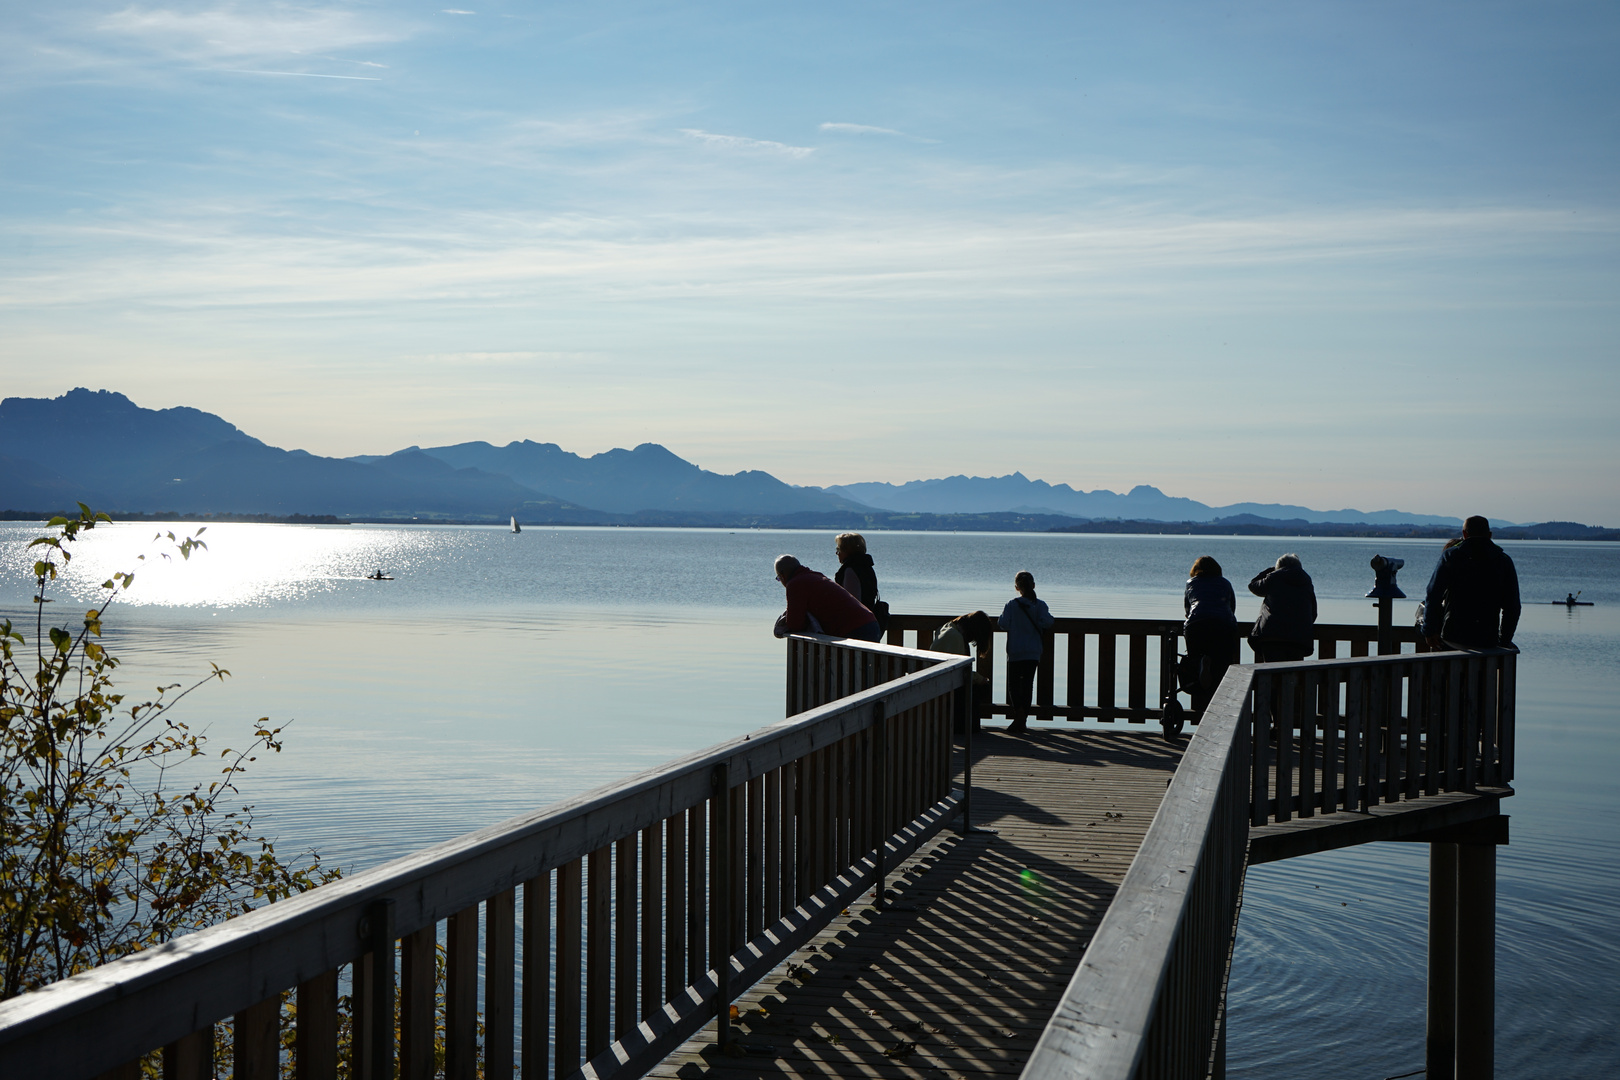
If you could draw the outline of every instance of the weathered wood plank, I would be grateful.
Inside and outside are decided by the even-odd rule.
[[[549,1064],[551,989],[551,877],[549,873],[523,884],[522,1007],[520,1040],[522,1076],[544,1080]]]
[[[612,933],[611,903],[612,847],[603,847],[589,854],[586,861],[585,940],[585,1034],[586,1056],[593,1057],[609,1044],[611,1027]]]
[[[401,942],[400,1019],[400,1080],[431,1080],[437,1073],[434,1049],[437,1023],[436,1008],[438,978],[437,971],[437,928],[429,925],[407,935]]]
[[[296,989],[297,1014],[294,1045],[294,1070],[296,1080],[335,1080],[338,1067],[338,972],[334,969],[299,984]]]
[[[1143,712],[1147,706],[1147,635],[1144,631],[1130,634],[1128,641],[1129,660],[1128,675],[1128,703],[1132,713],[1130,720],[1134,722],[1142,722]]]
[[[164,1047],[162,1053],[162,1070],[164,1080],[214,1080],[214,1030],[211,1024]]]
[[[662,923],[664,909],[663,878],[664,863],[663,842],[663,825],[653,825],[641,832],[641,945],[640,1012],[644,1015],[658,1008],[663,999],[664,971],[664,951]]]
[[[614,1038],[621,1038],[639,1019],[637,986],[638,930],[637,910],[638,852],[638,833],[616,841],[614,848],[615,870],[613,927],[614,943]]]
[[[1104,722],[1114,722],[1118,714],[1115,684],[1117,666],[1116,651],[1117,641],[1114,630],[1109,629],[1100,632],[1098,636],[1098,652],[1096,681],[1097,689],[1098,719]]]
[[[280,1080],[280,1020],[282,1000],[279,994],[235,1015],[232,1028],[233,1060],[233,1080]]]
[[[582,1061],[582,930],[582,861],[576,860],[558,868],[556,876],[556,961],[555,1078],[562,1080],[577,1071]]]
[[[484,1020],[485,1031],[483,1080],[511,1080],[515,1066],[516,890],[507,890],[485,902],[485,927]]]
[[[477,1076],[479,911],[477,904],[451,916],[446,923],[445,1040],[445,1080],[473,1080]]]

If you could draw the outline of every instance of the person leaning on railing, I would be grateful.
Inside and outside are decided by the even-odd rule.
[[[1046,604],[1036,596],[1034,577],[1027,571],[1019,571],[1015,577],[1015,588],[1019,595],[1008,601],[998,621],[999,628],[1007,632],[1007,687],[1010,724],[1006,730],[1014,735],[1027,732],[1027,716],[1030,709],[1035,675],[1044,651],[1043,631],[1051,629],[1055,621]]]
[[[847,591],[824,575],[805,567],[791,554],[783,554],[774,561],[777,580],[786,588],[787,609],[776,621],[774,633],[779,639],[794,633],[819,633],[874,642],[881,640],[881,631],[875,615]]]
[[[929,646],[930,650],[958,655],[984,657],[992,647],[994,627],[988,615],[983,610],[976,610],[950,620],[935,632]],[[990,700],[990,679],[976,670],[973,675],[973,714],[977,731],[977,720]]]
[[[1432,649],[1510,647],[1522,609],[1514,561],[1492,541],[1488,519],[1474,515],[1465,521],[1461,543],[1446,545],[1427,586],[1421,631]]]
[[[1199,675],[1192,697],[1192,709],[1196,714],[1203,711],[1230,665],[1236,658],[1238,642],[1235,593],[1214,557],[1201,556],[1192,565],[1184,591],[1184,635],[1189,657],[1193,659]]]
[[[1312,630],[1317,618],[1317,603],[1312,580],[1304,570],[1298,555],[1290,553],[1278,557],[1274,566],[1260,572],[1248,584],[1249,591],[1263,600],[1249,640],[1259,663],[1303,660],[1311,653],[1313,643]]]
[[[844,532],[835,537],[835,553],[840,565],[834,576],[834,580],[859,600],[877,619],[881,629],[886,630],[889,619],[888,604],[880,600],[878,585],[874,562],[868,551],[864,537],[860,533]]]

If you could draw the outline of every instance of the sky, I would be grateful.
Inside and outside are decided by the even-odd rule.
[[[0,4],[0,395],[54,397],[76,386],[122,391],[144,407],[200,407],[275,445],[338,456],[475,440],[536,439],[585,454],[652,441],[720,473],[762,468],[793,484],[825,484],[1014,472],[1088,490],[1149,484],[1212,504],[1249,501],[1620,524],[1620,6],[1608,3],[759,3],[147,3]]]

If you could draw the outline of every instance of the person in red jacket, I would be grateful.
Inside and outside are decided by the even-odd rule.
[[[792,555],[783,554],[774,561],[777,580],[786,588],[787,610],[777,619],[774,631],[775,637],[782,638],[794,633],[821,633],[832,636],[856,638],[873,642],[880,641],[881,633],[876,616],[847,590],[822,574],[805,567]]]

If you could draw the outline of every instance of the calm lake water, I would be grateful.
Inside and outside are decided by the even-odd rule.
[[[213,661],[233,674],[187,699],[182,715],[223,747],[241,740],[259,715],[288,723],[285,753],[256,765],[243,790],[284,853],[309,847],[348,869],[361,869],[776,720],[782,711],[783,646],[768,633],[782,600],[769,561],[783,550],[830,574],[833,534],[755,531],[418,527],[213,525],[208,550],[186,563],[158,559],[151,524],[98,529],[83,541],[58,596],[88,604],[111,571],[139,566],[134,592],[109,618],[109,643],[125,661],[118,683],[128,693],[204,674]],[[1520,631],[1519,734],[1511,845],[1499,851],[1498,1076],[1533,1077],[1620,1076],[1620,630],[1620,544],[1511,543],[1527,603],[1579,590],[1595,608],[1527,604]],[[1387,843],[1251,869],[1232,975],[1231,1076],[1382,1078],[1422,1068],[1427,847]],[[1377,552],[1406,558],[1402,586],[1419,595],[1441,545],[1427,541],[992,534],[871,534],[884,595],[899,612],[999,611],[1016,570],[1029,569],[1057,615],[1179,617],[1181,586],[1193,557],[1214,554],[1237,588],[1284,550],[1297,551],[1317,584],[1323,622],[1373,622],[1368,559]],[[0,612],[30,619],[27,541],[38,526],[0,523]],[[395,575],[391,583],[362,580],[378,566]],[[1240,614],[1252,617],[1259,600],[1240,595]]]

